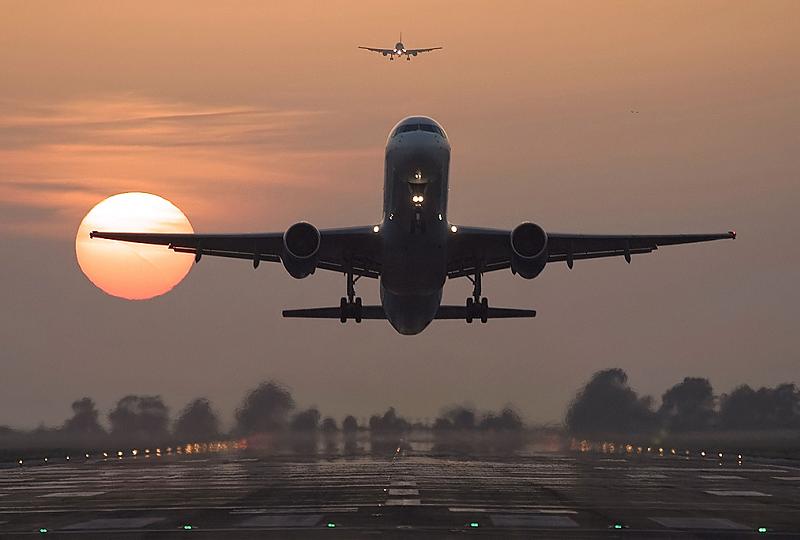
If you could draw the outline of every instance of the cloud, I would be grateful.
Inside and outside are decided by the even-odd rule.
[[[0,102],[0,204],[15,209],[0,222],[0,230],[60,237],[72,236],[82,216],[95,204],[109,195],[129,191],[144,191],[162,195],[211,223],[238,225],[244,218],[263,215],[268,191],[280,188],[283,194],[310,187],[334,189],[336,171],[365,150],[353,147],[347,138],[334,136],[343,124],[324,111],[287,110],[165,102],[147,98],[126,96],[48,104]],[[272,215],[290,214],[284,198],[280,208],[267,208]],[[42,223],[42,211],[52,217]]]

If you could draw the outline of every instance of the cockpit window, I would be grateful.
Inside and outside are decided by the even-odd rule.
[[[444,135],[442,131],[438,126],[431,124],[420,124],[422,131],[425,131],[435,133],[441,136],[445,136]]]
[[[400,134],[419,130],[423,131],[437,134],[445,138],[444,132],[437,126],[432,124],[406,124],[398,127],[395,131],[392,136],[393,137]]]

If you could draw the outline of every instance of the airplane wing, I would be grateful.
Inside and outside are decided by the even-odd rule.
[[[279,262],[283,247],[283,233],[213,234],[147,233],[92,231],[89,237],[146,244],[163,245],[176,252],[194,254],[197,262],[203,256],[215,256],[251,260],[256,267],[260,261]],[[380,275],[380,263],[381,253],[379,241],[371,226],[320,230],[321,237],[318,268],[345,273],[348,265],[352,265],[354,275],[376,278]]]
[[[396,54],[396,50],[392,49],[375,48],[359,46],[358,48],[378,53],[385,55],[383,56],[390,54]]]
[[[410,49],[407,49],[405,52],[411,55],[415,55],[419,53],[423,53],[443,49],[443,47],[434,47],[430,48]]]
[[[662,246],[703,242],[722,239],[733,239],[737,236],[733,230],[725,233],[661,235],[601,235],[548,233],[548,262],[565,262],[571,268],[575,260],[622,256],[629,262],[631,255],[649,253]],[[452,237],[448,257],[448,277],[453,278],[474,274],[478,267],[482,273],[510,268],[511,260],[510,230],[467,227],[459,227]]]

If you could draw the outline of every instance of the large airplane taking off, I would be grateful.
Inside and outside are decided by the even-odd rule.
[[[394,60],[395,55],[401,58],[405,54],[408,61],[413,56],[417,56],[418,54],[442,49],[442,47],[423,48],[415,49],[406,49],[402,41],[402,32],[399,41],[395,44],[394,48],[376,48],[360,46],[358,48],[382,54],[384,56],[389,56],[389,60]]]
[[[736,233],[660,235],[591,235],[548,232],[533,222],[524,222],[509,230],[468,227],[449,222],[447,210],[450,154],[451,148],[446,133],[436,121],[423,115],[402,119],[390,132],[385,151],[383,217],[380,223],[358,227],[321,230],[306,222],[295,223],[284,232],[237,234],[196,234],[92,232],[89,237],[167,246],[176,252],[194,254],[197,262],[204,256],[217,256],[251,260],[256,269],[261,261],[281,262],[291,277],[305,278],[319,269],[341,272],[346,276],[346,293],[337,307],[286,310],[283,317],[326,318],[339,320],[386,319],[400,334],[417,335],[435,319],[461,319],[469,323],[476,319],[535,317],[534,310],[490,307],[487,298],[482,296],[481,278],[484,273],[506,269],[526,279],[532,279],[541,273],[547,263],[564,262],[571,270],[575,260],[620,256],[630,263],[632,255],[649,253],[661,246],[736,238]],[[465,276],[474,284],[473,293],[463,305],[440,305],[445,280]],[[381,305],[362,305],[361,298],[356,296],[354,285],[362,277],[379,279]]]

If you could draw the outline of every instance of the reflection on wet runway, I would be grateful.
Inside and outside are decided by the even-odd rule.
[[[252,534],[280,536],[292,530],[305,536],[335,532],[350,537],[377,531],[426,531],[435,534],[449,531],[536,534],[594,535],[622,530],[655,536],[699,532],[754,533],[761,527],[774,534],[800,535],[800,498],[797,491],[800,467],[791,463],[753,459],[725,461],[710,457],[670,455],[517,452],[472,458],[434,452],[431,447],[413,448],[405,444],[384,455],[327,456],[295,455],[268,456],[250,452],[234,451],[209,454],[114,458],[0,469],[0,536],[35,533],[41,529],[101,537],[181,534],[186,531],[225,532],[225,537]]]

